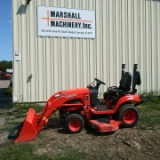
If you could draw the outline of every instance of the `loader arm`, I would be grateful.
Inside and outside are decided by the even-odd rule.
[[[64,96],[62,96],[58,98],[54,98],[54,94],[48,101],[47,103],[44,107],[40,115],[37,115],[35,110],[31,108],[29,108],[29,110],[25,119],[23,123],[11,129],[9,134],[8,137],[10,139],[14,139],[14,141],[15,143],[20,142],[27,141],[35,139],[37,135],[42,128],[47,122],[50,115],[59,109],[59,107],[61,107],[66,100],[66,97]],[[15,132],[16,130],[16,134]]]
[[[66,97],[59,97],[61,98],[57,98],[53,100],[53,99],[48,101],[41,113],[38,118],[38,130],[39,132],[42,128],[44,124],[47,124],[45,123],[49,120],[48,119],[52,113],[56,112],[65,102],[66,101]]]

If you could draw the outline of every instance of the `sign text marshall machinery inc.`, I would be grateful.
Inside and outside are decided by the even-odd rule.
[[[81,20],[80,13],[70,12],[61,12],[61,11],[59,12],[51,11],[50,14],[51,17],[59,18],[63,18],[58,20],[54,19],[56,20],[51,20],[51,27],[56,27],[71,28],[86,28],[91,29],[91,24],[84,23],[84,21],[82,24]],[[68,20],[72,21],[71,22],[67,21]],[[78,20],[76,21],[74,23],[74,20]],[[77,21],[80,20],[79,22]],[[73,18],[73,22],[72,20]],[[66,19],[66,22],[65,20]]]
[[[71,9],[65,8],[49,7],[43,6],[39,6],[37,7],[38,21],[38,36],[47,36],[64,37],[91,38],[95,38],[95,11],[87,10]]]

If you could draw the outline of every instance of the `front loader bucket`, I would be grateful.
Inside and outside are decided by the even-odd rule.
[[[38,117],[34,109],[30,108],[26,117],[26,118],[23,123],[13,128],[9,133],[8,138],[10,139],[14,139],[14,142],[20,142],[32,140],[36,137],[39,131],[38,132],[37,120],[38,122]]]

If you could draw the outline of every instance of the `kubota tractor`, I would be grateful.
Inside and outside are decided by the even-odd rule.
[[[10,139],[14,139],[15,142],[29,141],[35,138],[40,130],[42,130],[43,126],[47,124],[50,115],[59,110],[59,117],[64,120],[64,125],[66,130],[71,133],[79,133],[83,129],[85,124],[89,126],[99,132],[111,132],[117,130],[119,126],[124,127],[134,127],[140,117],[136,108],[142,101],[140,97],[136,92],[135,86],[141,84],[140,75],[137,69],[137,64],[134,64],[133,74],[132,78],[130,72],[124,72],[125,65],[123,63],[122,68],[122,74],[119,87],[114,86],[108,87],[107,91],[103,95],[103,99],[98,99],[98,91],[101,84],[105,85],[105,83],[95,77],[96,85],[94,86],[90,84],[85,88],[79,88],[61,91],[56,93],[50,97],[40,114],[36,114],[34,109],[30,108],[26,117],[23,123],[13,128],[9,133],[8,138]],[[132,80],[132,91],[131,88],[131,78]]]

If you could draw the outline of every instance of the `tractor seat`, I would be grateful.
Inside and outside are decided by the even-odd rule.
[[[122,78],[121,78],[119,87],[116,86],[108,87],[108,90],[103,94],[104,100],[109,94],[112,98],[112,96],[115,97],[123,96],[130,91],[131,87],[131,76],[130,72],[125,72],[124,74],[123,72]]]
[[[121,78],[119,87],[114,87],[116,86],[113,87],[109,87],[108,89],[110,93],[110,91],[113,92],[118,92],[118,93],[122,92],[126,93],[124,92],[129,92],[131,88],[131,76],[130,72],[125,72],[122,76],[122,78]]]
[[[131,87],[131,76],[130,72],[125,72],[122,76],[121,80],[120,81],[120,85],[118,89],[123,91],[126,92],[130,91]]]
[[[108,87],[108,92],[118,92],[119,93],[123,91],[123,90],[119,88],[116,86],[111,86],[113,87]]]

